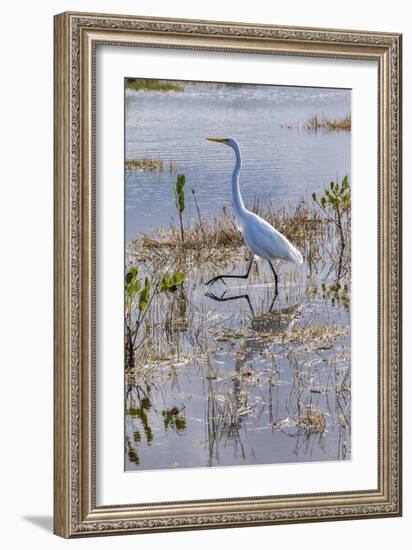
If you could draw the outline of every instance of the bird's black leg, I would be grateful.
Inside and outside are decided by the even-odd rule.
[[[274,275],[275,281],[275,298],[278,294],[278,277],[276,272],[270,260],[268,260],[269,264]],[[272,305],[273,307],[273,304]]]
[[[273,299],[271,303],[271,305],[268,311],[268,313],[272,313],[271,312],[276,301],[278,297],[278,293],[276,292]]]
[[[245,275],[218,275],[214,277],[205,283],[207,285],[213,285],[216,281],[221,280],[224,284],[224,279],[229,278],[247,279],[249,276],[250,271],[254,260],[253,254],[249,264],[248,269]]]

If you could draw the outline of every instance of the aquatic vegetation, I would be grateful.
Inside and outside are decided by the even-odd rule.
[[[324,189],[324,195],[319,198],[316,193],[312,193],[312,198],[315,203],[323,212],[337,227],[339,234],[342,254],[347,243],[345,225],[345,221],[348,221],[350,215],[351,201],[351,191],[348,176],[344,176],[341,183],[331,181],[329,190],[326,186]]]
[[[151,423],[158,424],[160,412],[185,407],[185,425],[175,433],[185,438],[186,430],[193,430],[193,423],[205,423],[207,466],[221,464],[227,449],[233,449],[237,463],[253,461],[248,443],[252,433],[257,435],[268,429],[295,442],[297,455],[304,457],[309,453],[330,455],[329,440],[339,434],[340,442],[336,452],[342,457],[350,456],[350,421],[347,408],[351,398],[347,315],[339,322],[339,317],[315,313],[318,307],[322,312],[328,303],[341,312],[339,303],[332,304],[333,296],[320,291],[314,292],[311,283],[307,287],[293,286],[291,292],[282,289],[280,300],[270,314],[265,312],[271,299],[268,285],[255,286],[255,277],[246,288],[255,304],[256,313],[252,316],[235,301],[227,303],[230,307],[212,306],[199,287],[199,274],[196,270],[187,274],[185,281],[184,314],[185,324],[179,324],[180,292],[174,292],[171,299],[159,292],[149,313],[150,333],[142,340],[135,366],[127,372],[127,381],[131,386],[148,385],[154,388],[151,394],[157,396],[149,415]],[[186,464],[184,456],[173,446],[174,459],[171,465],[177,466]],[[139,455],[141,468],[147,463],[142,454],[146,447],[145,441],[134,444]],[[317,408],[324,414],[325,432],[321,430],[321,418],[314,413],[310,418],[308,407]],[[199,393],[203,395],[199,404],[206,403],[206,416],[192,404],[199,399]],[[154,441],[164,441],[158,427],[154,432]],[[282,420],[282,410],[288,414],[289,421]],[[336,424],[339,432],[329,431]],[[170,443],[170,425],[167,430]]]
[[[173,226],[151,234],[142,234],[129,245],[129,252],[136,261],[152,261],[167,262],[177,267],[186,262],[191,266],[198,264],[214,266],[214,262],[228,262],[243,259],[245,255],[244,240],[231,215],[225,209],[222,214],[185,228],[184,235],[184,248],[182,248],[180,229]],[[270,201],[261,205],[256,198],[250,210],[265,219],[284,234],[297,245],[307,247],[307,251],[304,255],[307,260],[309,256],[314,257],[317,243],[328,233],[328,220],[310,203],[303,199],[288,207],[275,208]]]
[[[351,458],[351,212],[349,181],[340,180],[318,193],[335,173],[345,174],[350,165],[350,117],[337,118],[350,104],[349,92],[327,104],[312,90],[310,103],[300,101],[306,94],[301,91],[256,86],[244,90],[242,85],[184,83],[185,94],[157,94],[168,89],[152,80],[155,93],[141,102],[137,94],[128,94],[127,156],[132,157],[127,165],[126,266],[138,270],[130,282],[133,298],[125,327],[133,336],[133,357],[125,362],[125,466],[126,470],[340,460]],[[218,208],[228,200],[230,190],[218,187],[224,171],[216,170],[202,140],[193,140],[187,157],[184,151],[191,133],[180,134],[189,117],[193,118],[203,109],[200,123],[192,128],[200,134],[217,120],[233,124],[233,132],[249,142],[252,163],[245,167],[244,188],[247,207],[275,227],[301,251],[305,262],[297,267],[278,260],[279,294],[276,298],[273,276],[265,262],[256,262],[250,272],[250,278],[206,289],[204,283],[220,272],[243,274],[250,256],[229,207]],[[286,132],[278,127],[282,116],[288,117],[292,111],[302,122],[288,125],[299,132]],[[169,108],[160,125],[152,116],[158,101]],[[252,200],[254,181],[250,176],[253,166],[259,170],[259,199]],[[226,100],[235,97],[239,116],[234,118]],[[323,107],[337,116],[310,115],[312,111],[322,113]],[[178,134],[183,137],[176,148],[170,148]],[[273,109],[273,102],[266,99],[276,99],[279,109]],[[265,200],[270,193],[278,202]],[[258,107],[249,119],[252,105]],[[296,199],[296,188],[304,195]],[[149,89],[140,83],[142,94]],[[164,161],[149,158],[158,154]]]
[[[329,132],[338,131],[351,132],[351,116],[349,115],[339,118],[328,118],[324,115],[320,116],[317,114],[312,114],[302,125],[298,122],[286,122],[281,124],[281,127],[291,130],[303,128],[305,130],[313,132],[324,131]]]
[[[126,90],[137,91],[147,91],[154,92],[152,91],[169,92],[180,92],[184,91],[184,85],[181,83],[167,81],[154,79],[146,79],[126,78],[125,82],[125,86]]]
[[[297,426],[302,429],[309,432],[314,432],[324,434],[326,427],[326,420],[324,412],[316,407],[308,406],[301,417],[297,420]]]
[[[317,114],[313,114],[304,124],[305,129],[315,131],[321,130],[334,131],[351,131],[351,117],[350,115],[337,119],[329,119],[324,116],[321,119]]]
[[[309,455],[317,460],[350,458],[350,414],[351,392],[350,356],[350,269],[341,269],[339,278],[335,277],[342,258],[332,253],[340,239],[338,227],[315,201],[301,200],[282,209],[273,208],[272,203],[260,204],[256,199],[252,208],[301,246],[306,261],[301,268],[280,262],[277,267],[282,275],[279,297],[275,300],[272,277],[267,265],[258,263],[251,272],[250,280],[238,287],[226,287],[223,301],[211,299],[202,285],[218,265],[226,264],[235,272],[243,272],[247,257],[242,237],[228,212],[185,226],[183,243],[179,226],[163,228],[149,235],[142,234],[127,250],[128,263],[138,269],[139,294],[147,277],[152,284],[143,309],[139,312],[140,295],[136,298],[132,318],[134,324],[140,318],[133,361],[126,368],[126,431],[125,456],[129,468],[157,468],[199,465],[199,456],[204,456],[202,465],[244,464],[306,460]],[[344,216],[343,230],[350,241],[350,224]],[[151,406],[140,413],[145,395],[149,396]],[[326,203],[329,215],[334,216],[333,206]],[[154,457],[153,446],[164,454]],[[273,444],[273,455],[263,451]],[[150,427],[147,438],[144,422]],[[341,195],[341,184],[335,194]],[[192,448],[197,458],[191,458]]]
[[[164,274],[161,279],[159,287],[160,291],[169,292],[175,292],[178,286],[182,285],[184,280],[184,274],[180,271],[175,271],[171,276]]]
[[[175,198],[175,205],[179,215],[180,227],[181,239],[183,245],[184,242],[183,214],[185,208],[185,194],[184,190],[186,179],[184,174],[178,174],[175,185],[173,187]]]
[[[271,342],[272,343],[298,343],[305,346],[308,352],[308,346],[317,349],[331,349],[335,339],[347,333],[348,329],[343,327],[324,325],[316,325],[308,324],[304,326],[299,326],[281,331],[277,331],[269,330],[275,325],[276,327],[276,320],[270,324],[266,324],[266,330],[262,329],[261,315],[258,324],[254,318],[249,329],[235,331],[227,328],[218,327],[213,331],[216,341],[231,341],[236,339]],[[267,319],[268,314],[264,315]],[[289,317],[289,324],[291,320]]]
[[[288,428],[295,427],[299,428],[298,434],[302,430],[309,435],[315,433],[323,434],[326,429],[326,415],[322,410],[309,404],[304,409],[302,416],[289,416],[277,420],[272,423],[272,428],[279,430],[283,428]]]
[[[199,205],[196,196],[196,192],[194,187],[191,187],[191,190],[194,202],[195,202],[196,209],[198,217],[199,224],[202,232],[202,234],[204,234],[203,225],[201,217]]]
[[[145,158],[141,159],[125,159],[125,166],[126,170],[163,170],[164,166],[164,162],[160,159]]]
[[[184,275],[181,271],[176,271],[171,275],[164,273],[154,286],[151,280],[147,275],[144,279],[144,282],[138,278],[138,268],[133,264],[127,272],[125,276],[125,325],[126,335],[125,342],[126,368],[132,368],[135,362],[135,352],[137,345],[136,343],[139,331],[147,312],[155,297],[159,292],[172,293],[176,291],[178,287],[182,285],[184,281]]]

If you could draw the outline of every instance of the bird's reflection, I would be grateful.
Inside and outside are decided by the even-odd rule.
[[[243,299],[247,300],[247,302],[253,317],[255,315],[249,295],[248,293],[236,295],[226,295],[228,290],[226,290],[219,296],[218,296],[212,292],[205,293],[205,296],[213,300],[220,302]],[[275,292],[273,299],[267,313],[271,313],[274,305],[278,297],[278,292]]]

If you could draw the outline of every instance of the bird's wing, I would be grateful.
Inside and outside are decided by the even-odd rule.
[[[297,264],[303,263],[302,257],[300,252],[290,243],[286,237],[259,216],[252,214],[245,226],[244,233],[246,244],[251,248],[254,253],[263,258],[268,259],[278,258],[291,261]]]

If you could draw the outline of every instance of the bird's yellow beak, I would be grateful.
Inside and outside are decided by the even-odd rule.
[[[225,138],[205,138],[209,141],[211,141],[221,143],[225,141]]]

